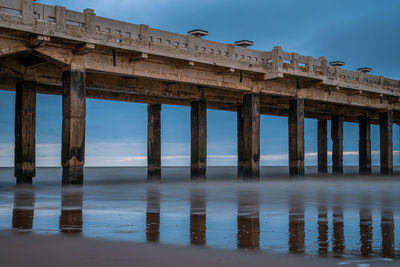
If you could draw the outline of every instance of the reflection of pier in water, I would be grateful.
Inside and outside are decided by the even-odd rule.
[[[15,189],[14,202],[12,221],[12,227],[18,229],[32,229],[33,225],[34,211],[35,195],[34,188],[29,185],[24,186],[19,186]]]
[[[289,223],[287,233],[288,243],[287,252],[297,254],[314,254],[339,257],[354,255],[366,257],[375,257],[396,258],[398,252],[395,247],[395,233],[394,198],[389,194],[381,198],[380,205],[372,205],[373,198],[363,197],[358,205],[359,221],[344,216],[344,207],[347,207],[343,196],[339,194],[330,199],[326,194],[319,194],[316,199],[317,211],[313,217],[306,217],[304,212],[308,209],[313,210],[306,200],[306,196],[301,193],[294,193],[289,195],[288,218]],[[265,247],[261,233],[275,232],[275,229],[263,228],[261,224],[261,213],[259,192],[255,190],[237,192],[237,217],[236,244],[238,249],[257,249]],[[59,218],[59,231],[63,233],[82,233],[83,219],[83,187],[63,187],[61,211]],[[213,229],[213,225],[207,225],[207,202],[214,200],[207,198],[207,190],[203,188],[191,188],[190,193],[190,244],[195,245],[207,245],[207,228]],[[35,189],[31,186],[18,186],[14,193],[14,202],[12,214],[12,228],[28,230],[33,228],[35,199]],[[162,222],[162,209],[161,188],[152,186],[147,188],[146,229],[146,241],[153,242],[159,242]],[[306,244],[306,220],[316,220],[316,224],[311,227],[317,231],[317,236],[313,243],[318,245],[314,250]],[[350,236],[346,238],[344,228],[346,224],[347,229],[359,227],[359,239]],[[373,227],[377,227],[381,233],[381,238],[377,237],[375,243],[373,237]],[[381,216],[374,219],[375,210]],[[36,191],[36,203],[40,199]],[[263,236],[269,237],[269,233]]]
[[[340,197],[338,195],[334,200],[333,209],[333,213],[332,217],[333,223],[333,246],[332,250],[335,256],[339,256],[343,254],[344,252],[345,246],[344,241],[345,243],[344,234],[344,222],[343,209]]]
[[[289,205],[289,253],[304,253],[305,250],[304,247],[305,234],[304,229],[305,224],[304,221],[305,220],[304,213],[304,201],[303,196],[299,194],[294,195],[290,196]]]
[[[362,201],[359,214],[360,218],[360,239],[361,245],[360,247],[361,255],[366,257],[372,254],[372,238],[373,237],[372,232],[373,228],[372,227],[372,213],[371,213],[369,200],[366,199]]]
[[[158,188],[149,188],[147,191],[147,200],[146,223],[146,240],[148,241],[155,242],[159,241],[160,230],[160,192]]]
[[[319,199],[318,204],[319,202],[318,209],[318,243],[319,249],[318,247],[318,252],[320,255],[324,255],[328,253],[329,244],[328,241],[328,213],[326,199],[323,195]]]
[[[79,185],[75,187],[63,187],[62,192],[62,202],[61,213],[59,221],[59,228],[60,232],[69,233],[80,233],[82,230],[83,221],[82,214],[82,210],[83,194],[82,189]]]
[[[382,244],[382,256],[388,258],[394,258],[395,255],[394,250],[394,220],[393,209],[390,208],[390,204],[391,204],[393,200],[390,196],[391,195],[385,195],[382,201],[381,214],[381,222]]]
[[[191,244],[198,245],[204,245],[206,242],[206,194],[205,190],[201,189],[192,189],[191,192],[190,215],[190,238]]]
[[[253,191],[246,191],[238,193],[238,204],[237,227],[237,248],[247,248],[258,249],[260,241],[260,234],[259,211],[259,201],[257,192]]]

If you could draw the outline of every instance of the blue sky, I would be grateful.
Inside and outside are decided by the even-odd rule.
[[[396,0],[389,0],[382,2],[367,0],[346,0],[328,1],[310,0],[250,1],[205,0],[201,1],[179,0],[136,0],[121,0],[117,2],[102,0],[71,1],[51,0],[43,0],[38,2],[53,5],[61,5],[73,10],[81,11],[85,8],[94,8],[97,15],[139,24],[147,24],[155,28],[184,34],[189,30],[200,28],[209,31],[208,39],[226,43],[230,43],[242,39],[248,39],[255,42],[254,48],[260,50],[271,50],[273,46],[280,45],[286,51],[317,57],[326,56],[328,60],[342,60],[346,62],[345,68],[352,69],[363,66],[373,67],[373,74],[399,79],[400,45],[400,21],[398,17],[400,2]],[[146,105],[139,104],[87,99],[86,166],[138,166],[146,164],[146,136],[147,118]],[[37,94],[37,166],[60,166],[61,121],[61,96],[43,95]],[[162,165],[189,165],[190,147],[190,108],[186,107],[163,105],[162,112]],[[236,113],[208,110],[208,165],[236,165]],[[288,142],[287,137],[287,117],[261,116],[261,165],[287,165]],[[13,166],[14,132],[14,108],[15,96],[13,92],[0,91],[0,166]],[[344,165],[356,165],[358,161],[358,125],[351,123],[344,123]],[[315,120],[305,120],[306,165],[316,165],[317,142],[316,144],[317,124]],[[372,126],[373,165],[379,165],[379,126]],[[394,163],[399,166],[399,129],[397,125],[393,129],[393,138],[395,154]]]

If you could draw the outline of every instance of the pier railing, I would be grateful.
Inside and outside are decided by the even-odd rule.
[[[393,95],[400,95],[400,81],[355,71],[346,70],[339,67],[328,66],[327,61],[324,57],[314,58],[310,56],[303,56],[296,53],[290,53],[283,51],[280,47],[276,47],[271,51],[259,51],[237,46],[233,44],[225,44],[199,38],[190,34],[184,35],[151,28],[147,25],[127,23],[97,16],[92,9],[86,9],[82,12],[72,11],[60,6],[52,6],[36,3],[31,0],[0,0],[0,27],[8,27],[56,37],[60,37],[123,49],[212,65],[233,70],[246,71],[258,74],[263,74],[265,79],[282,78],[286,75],[320,80],[323,84],[350,89]]]

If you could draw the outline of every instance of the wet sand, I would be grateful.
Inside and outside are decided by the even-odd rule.
[[[0,231],[1,248],[0,252],[1,266],[95,266],[99,267],[104,266],[202,266],[272,266],[276,267],[285,266],[366,266],[398,266],[398,262],[383,259],[369,260],[352,260],[329,258],[307,257],[292,255],[270,255],[262,252],[246,251],[229,251],[206,248],[188,247],[158,244],[123,242],[108,241],[100,239],[91,239],[80,236],[52,235],[40,235],[29,233],[18,233],[11,231]]]
[[[166,178],[159,182],[147,182],[144,168],[85,168],[85,186],[60,187],[60,170],[56,168],[39,168],[33,186],[15,186],[12,169],[0,169],[0,266],[163,266],[313,266],[398,266],[400,254],[400,198],[398,194],[400,187],[399,177],[363,176],[324,177],[314,176],[298,179],[290,179],[285,176],[287,169],[270,168],[266,171],[278,173],[277,177],[265,176],[259,181],[245,182],[234,178],[235,168],[211,168],[206,182],[192,182],[186,175],[187,168],[167,168],[164,172]]]

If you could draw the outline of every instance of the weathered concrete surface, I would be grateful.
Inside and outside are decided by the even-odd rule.
[[[14,173],[18,183],[32,183],[32,177],[34,177],[36,173],[35,166],[35,142],[36,120],[36,83],[25,81],[17,84],[16,89],[15,120],[15,147],[14,158],[15,162],[14,169]]]
[[[207,108],[205,100],[199,100],[191,102],[191,179],[206,178],[207,156]]]
[[[370,123],[369,119],[364,117],[360,117],[359,124],[359,173],[362,174],[370,174],[371,172],[371,150],[370,129]]]
[[[290,100],[289,115],[288,119],[289,139],[289,172],[290,176],[300,176],[304,175],[304,99],[297,98]]]
[[[334,174],[343,174],[343,117],[340,115],[333,115],[331,121],[331,138],[333,143],[332,146],[332,162],[333,164],[332,169]]]
[[[393,149],[392,136],[393,114],[393,110],[388,110],[380,113],[380,158],[381,174],[393,174]]]
[[[148,179],[161,179],[161,104],[148,104],[148,118],[147,141],[147,167]]]
[[[22,80],[37,82],[36,92],[50,94],[64,94],[62,74],[67,68],[85,72],[85,94],[92,98],[156,104],[190,105],[199,99],[207,103],[207,108],[235,111],[242,103],[244,94],[258,94],[258,114],[290,116],[290,98],[304,99],[304,117],[322,120],[330,119],[333,114],[340,114],[342,121],[358,122],[360,117],[368,118],[371,124],[380,123],[379,112],[392,109],[394,122],[400,123],[400,81],[329,66],[325,57],[315,58],[287,52],[277,45],[270,51],[259,51],[231,44],[225,44],[203,39],[198,35],[189,32],[185,35],[173,33],[152,28],[147,25],[137,25],[96,16],[94,10],[86,9],[82,12],[71,11],[64,7],[44,5],[27,0],[2,0],[0,6],[0,90],[15,90],[16,84]],[[70,139],[63,164],[74,158],[73,167],[64,168],[65,176],[80,176],[83,165],[84,138],[78,133],[79,139],[73,140],[66,135],[65,139]],[[84,123],[80,117],[72,117],[63,120],[63,128],[76,128],[79,133],[84,131]],[[252,146],[253,162],[260,161]],[[243,163],[238,159],[238,174]],[[247,137],[243,126],[243,141]],[[199,163],[204,170],[205,161]],[[244,143],[243,147],[254,142]],[[239,159],[241,152],[238,146]],[[256,167],[250,167],[254,172]]]
[[[242,154],[243,158],[243,178],[259,178],[260,152],[260,96],[258,93],[244,94],[243,101],[243,150]]]
[[[318,132],[317,136],[318,148],[318,172],[321,173],[327,173],[328,169],[328,159],[327,138],[327,120],[325,119],[319,119],[318,122]]]
[[[62,150],[63,184],[83,184],[83,179],[84,155],[85,151],[85,127],[86,105],[85,73],[79,70],[68,70],[63,73],[63,113],[62,136]]]

